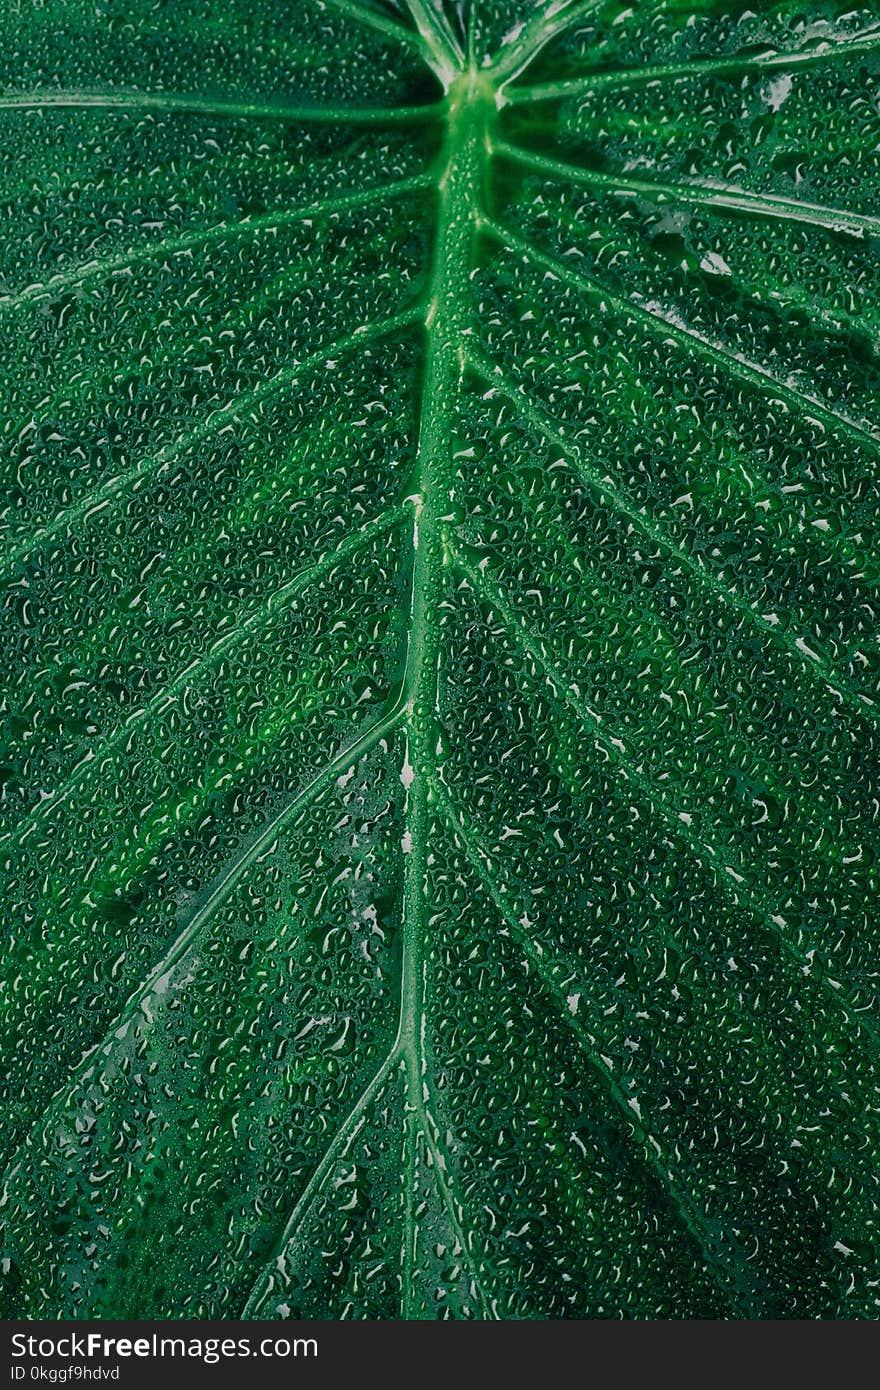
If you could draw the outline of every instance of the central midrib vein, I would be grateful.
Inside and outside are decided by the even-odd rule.
[[[426,924],[426,880],[432,775],[438,734],[439,628],[437,611],[441,595],[443,556],[442,524],[449,500],[449,471],[456,396],[464,369],[463,334],[468,325],[467,297],[479,199],[488,152],[489,119],[495,108],[494,92],[485,78],[473,72],[463,74],[449,89],[447,133],[438,196],[439,205],[426,320],[426,339],[418,447],[413,488],[416,497],[412,597],[405,718],[411,779],[407,794],[403,918],[403,953],[399,1026],[395,1048],[404,1068],[406,1092],[407,1214],[403,1268],[404,1317],[411,1316],[412,1271],[417,1236],[412,1219],[420,1132],[431,1151],[434,1147],[430,1118],[426,1112],[424,1070],[424,955]],[[439,1170],[435,1175],[439,1186],[444,1182]]]

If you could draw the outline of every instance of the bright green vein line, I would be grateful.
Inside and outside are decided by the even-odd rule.
[[[326,5],[337,12],[406,46],[413,47],[427,62],[431,55],[421,36],[396,21],[373,10],[356,0],[323,0]]]
[[[274,1248],[273,1256],[261,1272],[254,1284],[240,1315],[244,1319],[257,1317],[272,1289],[273,1270],[278,1270],[279,1262],[284,1263],[286,1252],[296,1239],[313,1201],[320,1194],[336,1160],[347,1153],[366,1121],[367,1112],[388,1077],[395,1060],[395,1053],[391,1052],[384,1060],[360,1094],[337,1130],[302,1192]]]
[[[710,869],[721,891],[729,896],[738,908],[745,907],[767,925],[800,972],[810,973],[814,970],[813,951],[808,957],[774,917],[763,896],[748,889],[744,864],[728,865],[711,842],[702,840],[689,828],[680,806],[668,792],[643,772],[626,750],[622,740],[578,692],[575,686],[556,665],[543,640],[535,640],[498,585],[482,570],[476,568],[457,548],[448,532],[445,537],[447,553],[477,597],[499,616],[508,639],[531,661],[552,689],[561,706],[567,706],[585,725],[593,730],[597,745],[611,762],[619,766],[630,784],[641,792],[650,807],[663,819],[701,865]],[[875,1047],[880,1046],[880,1031],[831,976],[824,962],[818,977],[847,1020],[865,1031]]]
[[[428,774],[434,763],[440,658],[437,610],[442,594],[439,576],[442,564],[441,519],[449,493],[450,445],[463,370],[460,346],[470,320],[469,282],[475,233],[475,210],[485,174],[486,132],[495,108],[493,93],[474,73],[465,75],[450,92],[449,118],[429,286],[415,486],[421,499],[414,559],[408,666],[411,673],[411,697],[408,705],[407,748],[415,776],[407,791],[405,817],[411,845],[404,867],[402,952],[398,1047],[406,1069],[408,1114],[415,1115],[438,1172],[437,1188],[472,1274],[475,1298],[485,1318],[492,1310],[476,1269],[452,1199],[440,1175],[441,1164],[424,1099],[425,971],[424,948],[428,930],[427,884],[430,849],[428,795]],[[408,1173],[405,1182],[415,1184],[415,1173]],[[415,1160],[415,1145],[408,1150]]]
[[[15,293],[0,295],[0,313],[57,293],[66,287],[132,270],[136,267],[218,242],[248,237],[319,217],[358,209],[429,189],[435,182],[431,175],[424,174],[376,186],[359,193],[328,198],[296,208],[264,214],[243,220],[190,231],[148,242],[140,247],[81,263],[52,277],[47,281],[30,285]]]
[[[466,45],[467,51],[466,56],[468,69],[474,72],[477,68],[476,46],[477,22],[481,0],[471,0],[468,10]]]
[[[616,510],[634,523],[659,546],[674,557],[704,585],[767,634],[803,669],[857,709],[858,713],[876,723],[880,723],[871,700],[820,658],[812,659],[792,643],[784,632],[768,620],[736,591],[728,588],[704,565],[669,536],[663,527],[651,521],[625,491],[581,459],[579,453],[556,427],[550,417],[532,402],[512,380],[468,344],[466,354],[468,364],[487,387],[502,394],[525,422],[529,423],[556,447],[581,479],[599,496],[608,499]]]
[[[500,79],[502,84],[513,80],[530,65],[544,48],[555,38],[570,30],[576,23],[601,9],[606,0],[569,0],[561,5],[557,5],[551,14],[547,15],[547,7],[522,27],[518,35],[500,49],[493,70],[496,80]]]
[[[617,295],[581,270],[574,271],[558,257],[542,251],[518,234],[487,217],[481,217],[481,227],[511,253],[518,254],[580,293],[596,298],[617,311],[636,319],[656,334],[679,343],[692,355],[708,361],[783,401],[808,418],[814,418],[862,443],[867,443],[875,453],[880,449],[880,437],[862,423],[837,411],[816,397],[781,380],[751,360],[707,338],[699,332],[662,313],[657,305]]]
[[[73,790],[87,782],[91,773],[101,767],[102,759],[112,752],[156,713],[162,714],[173,702],[178,693],[215,666],[224,655],[235,648],[249,633],[262,630],[278,613],[284,611],[290,599],[330,572],[345,559],[362,549],[369,541],[391,530],[409,515],[409,508],[401,503],[364,525],[277,588],[250,614],[217,639],[204,655],[192,661],[142,707],[131,714],[117,730],[97,746],[90,747],[84,758],[74,767],[65,782],[43,798],[23,825],[0,836],[0,845],[11,839],[21,844],[35,830],[48,813],[66,800]]]
[[[493,148],[496,153],[545,176],[608,189],[626,196],[636,196],[724,208],[759,217],[788,220],[860,236],[880,234],[880,218],[797,200],[774,194],[761,194],[705,182],[669,182],[637,179],[630,176],[584,169],[573,164],[523,150],[505,142],[497,142]]]
[[[85,109],[113,109],[132,112],[163,111],[174,113],[197,113],[222,117],[250,117],[307,123],[350,124],[380,124],[411,123],[436,116],[443,109],[437,104],[388,108],[358,108],[288,105],[281,102],[245,100],[161,92],[52,90],[0,94],[0,110],[40,110],[54,108]]]
[[[444,821],[457,840],[478,882],[487,894],[514,940],[557,1008],[564,1022],[574,1034],[590,1066],[623,1115],[626,1131],[630,1130],[634,1120],[634,1114],[611,1069],[601,1060],[589,1028],[571,1014],[565,995],[541,951],[537,948],[506,900],[491,867],[491,857],[477,835],[456,809],[452,799],[444,784],[435,782],[435,792]],[[674,1164],[654,1135],[649,1133],[649,1143],[635,1150],[653,1171],[717,1282],[724,1290],[733,1307],[742,1310],[727,1286],[730,1276],[711,1254],[703,1215],[690,1204],[685,1193],[673,1178]]]
[[[413,1318],[414,1273],[418,1235],[415,1213],[416,1195],[414,1183],[406,1182],[405,1187],[400,1266],[401,1270],[401,1311],[403,1320],[408,1321]],[[418,1134],[414,1113],[406,1109],[404,1119],[404,1136],[401,1156],[404,1173],[414,1172],[417,1159],[417,1146]]]
[[[51,522],[35,530],[25,543],[9,550],[0,565],[0,574],[13,570],[22,560],[47,541],[77,521],[86,519],[108,506],[130,485],[161,472],[175,461],[185,449],[202,441],[278,392],[296,383],[304,376],[335,361],[341,355],[424,321],[424,309],[418,305],[409,310],[375,324],[367,325],[323,348],[297,364],[280,370],[276,375],[252,390],[242,393],[211,413],[202,424],[171,442],[156,454],[145,458],[92,491],[89,495],[60,514]]]
[[[448,1165],[438,1145],[435,1132],[437,1127],[420,1094],[415,1099],[412,1113],[418,1123],[418,1131],[422,1136],[431,1159],[434,1181],[460,1249],[460,1259],[467,1267],[470,1273],[474,1289],[484,1319],[489,1320],[497,1317],[493,1303],[483,1286],[486,1270],[476,1263],[463,1224],[460,1210],[446,1176]],[[427,1069],[422,1073],[422,1085],[425,1090],[429,1085]],[[414,1132],[413,1139],[417,1140],[418,1135]],[[411,1160],[415,1163],[415,1151]]]
[[[880,47],[880,30],[871,30],[848,40],[798,52],[740,55],[652,65],[631,69],[612,69],[558,82],[508,88],[504,94],[509,103],[537,102],[586,95],[594,91],[673,81],[679,79],[783,69],[791,71],[864,53],[868,54]]]
[[[448,88],[455,76],[463,69],[464,57],[461,47],[440,7],[427,0],[406,0],[407,6],[417,26],[424,43],[429,65],[443,83]]]

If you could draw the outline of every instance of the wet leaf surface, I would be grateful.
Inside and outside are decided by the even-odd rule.
[[[7,1317],[874,1318],[880,1303],[878,1208],[878,508],[880,28],[871,5],[478,0],[327,0],[16,5],[10,2],[0,112],[4,669],[0,854],[4,876],[2,1276]]]

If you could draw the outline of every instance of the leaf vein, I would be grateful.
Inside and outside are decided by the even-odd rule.
[[[522,149],[505,141],[499,141],[492,147],[497,154],[548,177],[570,180],[592,186],[607,188],[625,195],[674,200],[733,210],[755,216],[794,221],[836,232],[847,232],[857,236],[880,234],[880,218],[773,194],[762,194],[732,187],[693,180],[685,181],[644,180],[627,175],[587,169],[568,162]]]
[[[870,53],[880,47],[880,29],[871,29],[847,39],[817,48],[785,52],[768,51],[764,54],[732,55],[728,57],[693,59],[682,62],[647,65],[639,68],[599,70],[581,77],[511,89],[508,95],[509,102],[537,102],[589,95],[604,88],[612,91],[629,86],[673,81],[697,77],[778,70],[796,70],[862,53]]]
[[[389,108],[288,105],[280,102],[202,96],[179,93],[127,91],[121,89],[112,91],[56,90],[0,93],[0,110],[101,109],[136,112],[159,111],[213,115],[217,117],[275,119],[293,123],[362,124],[383,124],[410,123],[435,116],[440,109],[436,104]]]
[[[361,1093],[337,1130],[296,1203],[275,1246],[274,1255],[257,1277],[240,1315],[242,1319],[256,1317],[272,1289],[269,1267],[274,1262],[280,1267],[285,1253],[296,1238],[314,1199],[319,1196],[335,1163],[346,1154],[366,1122],[366,1115],[370,1105],[382,1087],[394,1063],[394,1053],[390,1052]]]

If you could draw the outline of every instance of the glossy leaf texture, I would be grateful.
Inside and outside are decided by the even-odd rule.
[[[39,6],[5,0],[0,128],[4,667],[1,854],[4,882],[2,1274],[6,1317],[875,1318],[880,1307],[880,1015],[878,1011],[878,512],[880,28],[875,5],[821,0],[605,0],[48,0]]]

